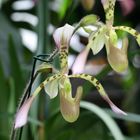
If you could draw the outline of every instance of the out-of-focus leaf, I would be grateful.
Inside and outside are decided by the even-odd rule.
[[[14,113],[16,108],[15,102],[16,104],[15,97],[15,86],[13,78],[11,78],[9,79],[10,93],[9,99],[8,106],[9,104],[8,109],[9,114],[10,113]]]
[[[2,63],[4,71],[5,74],[8,75],[9,75],[10,68],[9,63],[10,63],[9,60],[8,48],[8,44],[9,34],[12,34],[14,42],[16,42],[16,49],[15,47],[18,57],[18,59],[21,60],[21,48],[22,50],[21,45],[21,39],[19,33],[12,25],[8,20],[4,14],[3,15],[2,11],[0,11],[0,59],[3,60]]]
[[[124,137],[119,128],[113,119],[104,111],[100,108],[94,104],[87,102],[83,102],[85,101],[81,102],[81,104],[80,104],[82,108],[86,109],[94,113],[99,117],[101,118],[103,122],[107,125],[108,128],[111,132],[115,139],[116,140],[124,140]]]
[[[24,85],[22,74],[21,68],[20,66],[19,59],[17,55],[17,50],[16,52],[15,44],[11,35],[10,34],[8,42],[9,44],[9,48],[8,48],[10,60],[11,74],[15,82],[16,90],[15,89],[16,95],[16,100],[18,100],[22,93]]]
[[[59,10],[59,14],[60,18],[63,18],[64,17],[68,7],[69,7],[72,2],[71,0],[61,0],[61,5]]]
[[[8,99],[9,94],[8,89],[8,83],[6,83],[6,80],[3,69],[1,62],[0,60],[0,112],[3,112],[1,113],[0,114],[4,113],[3,114],[7,111]],[[7,121],[8,123],[7,118],[6,120],[4,116],[3,118],[0,118],[0,128],[1,130],[0,135],[0,139],[2,139],[2,137],[8,135],[8,126]],[[4,136],[1,136],[2,135]]]
[[[7,109],[8,97],[9,96],[8,89],[8,85],[6,83],[6,77],[5,77],[2,65],[1,60],[0,63],[0,111],[5,111]]]
[[[132,113],[127,113],[127,115],[123,116],[118,115],[114,113],[114,112],[109,109],[105,109],[108,114],[115,118],[123,120],[135,122],[140,123],[140,115]]]

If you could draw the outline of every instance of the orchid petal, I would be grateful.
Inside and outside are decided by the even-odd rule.
[[[49,82],[44,86],[45,91],[50,97],[52,99],[56,97],[58,93],[58,90],[59,80],[57,79],[54,80]]]
[[[65,24],[64,26],[57,29],[55,31],[53,34],[53,37],[55,41],[57,47],[60,48],[60,46],[68,46],[71,38],[74,31],[74,27],[68,24]]]
[[[32,96],[28,98],[18,111],[16,115],[15,122],[15,129],[19,128],[23,126],[27,123],[28,113],[30,108],[35,96]]]
[[[114,19],[114,9],[116,0],[101,0],[103,6],[106,16],[106,22],[111,24],[112,26]]]
[[[86,80],[93,84],[97,89],[102,98],[108,103],[113,110],[114,111],[118,113],[119,112],[121,114],[125,114],[125,113],[112,103],[112,102],[105,91],[103,87],[96,78],[90,75],[86,74],[76,74],[74,75],[69,75],[69,79],[70,77],[73,78],[81,78]]]
[[[86,47],[77,57],[75,60],[73,65],[72,66],[72,70],[73,74],[79,74],[84,72],[84,68],[87,58],[89,51],[88,47],[87,49]]]
[[[78,87],[77,90],[75,98],[72,98],[71,92],[70,94],[65,91],[64,88],[61,88],[60,91],[60,107],[61,113],[64,119],[69,122],[71,123],[76,121],[78,119],[80,110],[80,102],[82,95],[82,91],[83,93],[82,87]]]
[[[140,33],[138,32],[134,29],[130,27],[124,26],[117,26],[115,27],[114,28],[114,29],[119,30],[125,31],[129,33],[136,38],[137,41],[140,47]]]
[[[105,27],[101,27],[98,31],[94,33],[94,32],[90,35],[89,39],[89,43],[88,43],[87,47],[92,49],[93,53],[93,54],[97,54],[100,50],[101,52],[101,50],[104,46],[105,42],[105,34],[106,28]]]
[[[108,46],[105,47],[109,48],[109,53],[107,54],[107,58],[109,63],[113,69],[114,70],[117,72],[123,72],[128,68],[128,64],[127,51],[128,43],[123,43],[123,45],[122,49],[116,48],[118,47],[113,46],[113,44],[109,43]]]

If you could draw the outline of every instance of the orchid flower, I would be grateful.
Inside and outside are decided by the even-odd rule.
[[[126,70],[128,66],[127,51],[128,44],[126,40],[127,39],[124,39],[122,48],[118,48],[118,37],[116,33],[116,30],[126,31],[135,37],[137,42],[138,42],[138,45],[140,45],[140,35],[137,31],[130,27],[124,26],[117,26],[113,27],[114,17],[114,9],[116,0],[101,0],[106,16],[106,22],[105,24],[100,22],[97,22],[89,25],[93,25],[97,27],[98,29],[95,31],[87,31],[85,28],[87,24],[83,26],[83,29],[90,34],[89,37],[89,41],[87,47],[91,49],[94,55],[100,52],[104,46],[104,44],[106,48],[108,61],[112,68],[117,72],[122,72]],[[91,24],[92,19],[93,18],[87,19],[89,20]],[[95,21],[95,19],[92,20]],[[124,64],[125,62],[125,66]]]
[[[53,35],[56,45],[59,49],[60,69],[60,71],[45,79],[35,90],[31,96],[21,107],[18,111],[16,115],[15,125],[15,129],[20,127],[26,124],[28,115],[29,109],[33,101],[42,89],[44,89],[51,99],[55,98],[58,94],[59,92],[60,98],[60,110],[62,115],[65,120],[69,122],[73,122],[77,120],[79,115],[80,109],[80,102],[82,95],[83,92],[82,87],[78,87],[77,90],[75,97],[72,97],[72,87],[70,82],[70,78],[80,78],[84,79],[88,81],[96,87],[99,93],[104,100],[108,102],[113,111],[119,114],[127,114],[121,110],[113,104],[111,100],[110,100],[103,87],[96,78],[90,75],[86,74],[78,74],[68,75],[68,65],[67,60],[70,40],[72,36],[74,31],[74,27],[70,25],[66,24],[66,25],[57,29],[56,30]]]

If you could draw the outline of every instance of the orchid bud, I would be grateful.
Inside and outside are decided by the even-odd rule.
[[[64,46],[68,47],[69,45],[70,40],[74,31],[74,27],[68,24],[65,24],[64,26],[57,29],[55,31],[53,34],[53,37],[55,41],[57,47],[59,48],[63,46]]]
[[[111,43],[109,46],[109,52],[107,56],[109,64],[110,64],[113,69],[117,72],[123,72],[127,69],[128,65],[127,50],[128,45],[128,41],[126,40],[127,39],[123,40],[123,47],[120,49],[116,47],[114,47]]]
[[[77,90],[75,98],[72,97],[71,93],[67,93],[64,89],[65,88],[61,88],[60,91],[60,107],[61,113],[63,117],[66,121],[71,122],[71,123],[76,121],[78,119],[80,110],[80,102],[82,95],[83,90],[82,87],[78,87]]]
[[[93,25],[98,22],[99,18],[99,17],[93,14],[89,14],[91,15],[88,15],[82,18],[79,23],[80,26],[85,27],[83,26]]]
[[[30,108],[35,96],[32,96],[28,98],[18,111],[15,118],[15,129],[19,128],[23,126],[27,123],[28,113]]]
[[[82,5],[84,9],[88,11],[92,10],[92,8],[93,8],[95,4],[95,0],[81,0]]]

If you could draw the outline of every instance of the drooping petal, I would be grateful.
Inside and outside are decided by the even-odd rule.
[[[64,119],[69,122],[71,123],[76,121],[78,119],[80,110],[80,100],[82,96],[82,91],[83,93],[82,87],[78,87],[77,90],[75,98],[72,98],[71,92],[70,94],[65,91],[64,88],[61,88],[60,91],[60,107],[61,113]]]
[[[44,86],[45,92],[49,95],[50,99],[52,99],[56,97],[58,93],[58,91],[59,79],[55,79],[55,80],[49,82]]]
[[[88,43],[87,47],[92,49],[93,53],[93,54],[97,54],[100,50],[101,52],[101,50],[104,46],[105,42],[105,36],[106,28],[105,27],[101,27],[98,31],[94,33],[94,32],[90,35],[89,39],[89,43]]]
[[[84,68],[87,58],[89,52],[89,48],[86,47],[77,57],[74,62],[72,66],[72,73],[75,74],[79,74],[84,72]]]
[[[19,128],[23,126],[27,123],[28,113],[30,108],[35,96],[30,96],[32,97],[28,97],[30,98],[25,101],[25,102],[18,111],[15,118],[15,129]]]
[[[111,108],[116,114],[121,115],[126,115],[128,114],[117,107],[117,106],[112,103],[112,101],[109,102],[111,103],[109,103]]]
[[[116,106],[115,106],[108,96],[103,87],[96,78],[90,75],[86,74],[76,74],[74,75],[69,75],[69,77],[74,78],[81,78],[86,80],[93,84],[97,89],[102,98],[108,103],[114,112],[124,115],[126,113],[121,110]]]
[[[134,29],[130,27],[124,26],[117,26],[113,28],[116,30],[120,30],[125,31],[129,33],[136,38],[137,41],[140,47],[140,33],[138,32]]]
[[[109,49],[109,53],[107,54],[107,58],[109,63],[113,69],[114,70],[117,72],[123,72],[128,68],[128,64],[127,51],[128,43],[126,42],[127,43],[123,43],[123,47],[120,49],[114,46],[112,45],[114,44],[109,43],[109,45],[105,47],[108,47]]]
[[[57,28],[53,34],[53,38],[54,38],[56,45],[59,49],[60,46],[68,46],[69,43],[73,33],[74,29],[74,27],[68,24],[65,24],[63,27]]]

